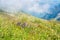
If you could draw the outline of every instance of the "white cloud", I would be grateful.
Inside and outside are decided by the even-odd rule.
[[[48,10],[50,7],[50,5],[48,4],[40,5],[37,3],[33,5],[34,6],[28,7],[29,12],[30,11],[33,11],[39,13],[49,12],[48,11]]]
[[[15,11],[13,10],[17,10],[23,8],[24,5],[23,4],[22,0],[1,0],[0,2],[2,3],[0,3],[2,7],[8,10]]]
[[[59,12],[57,16],[60,16],[60,14]]]
[[[0,5],[6,9],[6,10],[11,11],[15,11],[20,9],[21,11],[23,9],[24,11],[23,7],[24,8],[28,11],[40,13],[44,13],[45,12],[49,13],[48,9],[50,8],[50,3],[54,3],[55,2],[51,0],[49,3],[49,0],[0,0]],[[42,3],[46,3],[42,5],[39,4],[40,2]]]
[[[59,12],[55,19],[56,20],[60,18],[60,14]]]

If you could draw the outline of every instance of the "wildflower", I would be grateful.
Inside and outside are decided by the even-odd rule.
[[[21,25],[23,27],[27,26],[27,23],[26,22]]]
[[[17,25],[20,26],[21,26],[21,22],[18,22]]]

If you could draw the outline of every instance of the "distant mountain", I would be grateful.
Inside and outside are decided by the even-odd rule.
[[[47,12],[38,13],[34,12],[29,13],[28,11],[28,13],[36,17],[44,19],[49,20],[53,18],[53,19],[57,17],[56,16],[60,13],[60,4],[54,5],[52,4],[48,10],[47,11]]]
[[[4,10],[0,9],[0,12],[4,12]]]

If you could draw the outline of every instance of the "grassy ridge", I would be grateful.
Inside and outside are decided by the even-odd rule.
[[[14,15],[16,16],[12,16],[5,14],[1,14],[0,12],[0,40],[60,40],[60,23],[57,23],[57,21],[49,21],[37,18],[34,17],[30,15],[22,14],[24,13],[18,14]]]

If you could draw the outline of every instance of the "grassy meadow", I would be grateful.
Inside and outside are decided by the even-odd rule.
[[[49,20],[45,20],[31,16],[32,15],[22,13],[14,14],[14,16],[9,15],[2,12],[0,12],[0,40],[60,40],[60,22],[52,20],[47,21]]]

